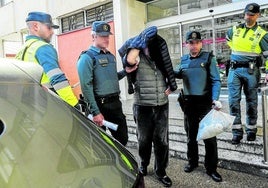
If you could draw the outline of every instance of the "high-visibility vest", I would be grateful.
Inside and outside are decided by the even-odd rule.
[[[240,27],[234,26],[233,29],[233,33],[232,40],[231,40],[227,42],[230,47],[232,50],[232,54],[238,55],[242,55],[255,57],[260,56],[261,52],[262,52],[261,48],[259,44],[261,40],[266,33],[266,31],[259,26],[258,25],[256,30],[250,29],[249,28],[248,32],[246,27]]]
[[[75,106],[78,102],[78,101],[72,90],[71,86],[67,80],[59,83],[52,86],[50,83],[50,79],[49,78],[55,75],[63,73],[60,68],[58,68],[51,70],[46,73],[44,71],[41,79],[40,83],[44,86],[50,89],[52,89],[52,87],[61,98],[72,106]],[[39,63],[35,56],[38,49],[42,46],[47,45],[51,45],[49,44],[44,41],[36,39],[31,39],[27,40],[24,46],[21,51],[17,54],[15,58],[21,60],[28,62],[30,62]]]
[[[21,60],[28,62],[32,62],[37,63],[39,64],[37,59],[35,57],[36,51],[42,46],[47,45],[49,44],[45,42],[37,39],[30,39],[28,40],[27,40],[24,46],[21,51],[17,54],[15,58]],[[43,71],[42,79],[41,77],[40,83],[48,88],[52,88],[52,86],[50,84],[50,82],[48,77]]]

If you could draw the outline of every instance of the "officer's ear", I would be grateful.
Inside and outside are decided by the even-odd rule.
[[[97,37],[97,35],[95,34],[90,35],[92,36],[92,39],[94,42]]]
[[[40,26],[39,27],[39,22],[35,21],[28,21],[27,24],[28,28],[31,30],[37,31]]]

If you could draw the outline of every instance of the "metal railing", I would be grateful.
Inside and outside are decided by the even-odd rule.
[[[268,137],[267,139],[268,133],[268,125],[267,127],[268,120],[268,106],[267,102],[268,92],[268,86],[265,86],[260,88],[257,90],[261,93],[262,101],[262,108],[263,124],[263,140],[264,156],[264,161],[262,161],[266,164],[268,164],[267,157],[268,159]]]

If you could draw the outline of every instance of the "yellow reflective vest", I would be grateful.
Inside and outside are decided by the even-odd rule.
[[[232,40],[228,41],[227,42],[227,43],[230,47],[232,50],[232,54],[240,55],[251,56],[256,57],[260,55],[262,51],[261,48],[259,44],[261,40],[266,33],[266,31],[259,26],[257,28],[255,31],[251,29],[248,30],[248,32],[246,27],[241,27],[233,26],[233,33]]]
[[[58,83],[53,85],[53,87],[50,83],[50,78],[51,78],[56,75],[63,74],[64,74],[59,67],[49,70],[47,73],[43,72],[42,79],[41,77],[40,83],[44,86],[51,89],[53,88],[60,97],[66,102],[72,106],[74,106],[79,103],[78,102],[78,101],[72,90],[72,89],[67,79],[63,81],[58,82]],[[36,53],[39,48],[45,45],[50,45],[50,44],[36,38],[32,38],[28,40],[27,40],[24,46],[19,52],[16,56],[16,59],[22,60],[28,62],[34,62],[39,64],[38,60],[36,58]]]

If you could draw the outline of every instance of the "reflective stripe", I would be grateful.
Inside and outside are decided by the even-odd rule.
[[[258,53],[246,52],[238,51],[234,51],[233,49],[232,54],[237,55],[249,56],[253,57],[257,57],[260,55]]]
[[[263,51],[263,55],[266,56],[268,56],[268,51]]]
[[[54,85],[53,86],[53,87],[56,91],[64,88],[68,86],[69,86],[69,82],[67,81],[63,81]]]
[[[61,74],[65,74],[58,68],[54,68],[56,69],[53,69],[47,72],[46,75],[50,78],[56,75]]]
[[[236,125],[232,125],[232,129],[241,129],[242,127],[242,125],[240,124],[234,124]]]
[[[249,129],[256,129],[258,127],[255,125],[247,125],[245,126]]]

